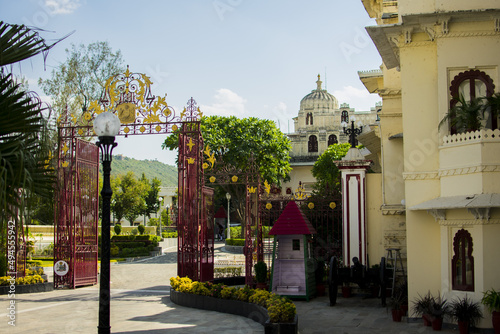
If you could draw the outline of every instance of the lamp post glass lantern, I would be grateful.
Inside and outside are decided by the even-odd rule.
[[[103,186],[101,191],[102,201],[101,238],[101,268],[99,298],[99,313],[98,334],[110,333],[110,203],[112,194],[112,190],[110,184],[110,179],[112,152],[117,145],[115,141],[115,136],[119,133],[121,124],[119,118],[114,114],[110,112],[105,112],[98,115],[95,119],[93,123],[94,132],[98,135],[98,140],[96,144],[100,149],[103,168]]]
[[[228,202],[227,222],[227,239],[230,239],[230,203],[231,197],[230,193],[226,193],[226,197]]]

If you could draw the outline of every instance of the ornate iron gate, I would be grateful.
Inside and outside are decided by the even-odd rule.
[[[204,152],[210,163],[206,163],[205,182],[211,186],[230,186],[242,189],[234,189],[240,194],[244,194],[245,206],[245,216],[244,220],[245,240],[244,252],[245,258],[245,278],[246,284],[253,284],[253,279],[252,274],[254,260],[263,260],[262,228],[260,222],[258,210],[258,200],[261,188],[260,183],[260,174],[253,158],[251,158],[246,170],[239,169],[233,166],[222,163],[215,164],[215,160],[212,153],[208,149]]]
[[[342,253],[342,219],[341,198],[340,194],[327,196],[307,196],[300,185],[295,194],[285,195],[281,195],[278,191],[270,192],[269,194],[262,196],[259,202],[259,209],[260,217],[263,226],[273,226],[275,222],[281,214],[288,202],[292,200],[296,201],[299,206],[314,227],[317,233],[313,238],[312,255],[315,259],[326,261],[333,255],[339,257]],[[265,260],[268,265],[271,265],[272,247],[268,240],[264,248]]]
[[[194,280],[203,281],[213,280],[214,245],[213,208],[213,190],[203,186],[203,139],[201,135],[199,119],[200,112],[194,100],[190,99],[188,106],[183,113],[186,123],[183,124],[179,134],[178,177],[178,219],[177,223],[178,233],[178,275],[182,277],[186,276]]]
[[[92,123],[97,114],[107,111],[117,114],[122,124],[119,135],[165,134],[174,132],[181,128],[179,156],[179,206],[178,225],[181,229],[179,236],[179,275],[186,275],[194,279],[210,280],[213,276],[213,228],[210,216],[213,192],[209,189],[203,189],[203,172],[201,164],[203,143],[199,127],[199,119],[202,115],[193,98],[188,101],[188,107],[178,116],[162,97],[152,95],[150,87],[152,83],[149,77],[140,73],[131,73],[127,67],[126,73],[115,75],[107,80],[105,90],[100,101],[92,101],[80,119],[66,115],[59,122],[58,183],[58,201],[56,209],[55,254],[55,261],[62,260],[67,262],[69,271],[65,276],[55,275],[54,283],[55,287],[65,286],[73,288],[80,285],[97,283],[98,159],[98,150],[96,146],[80,139],[93,137]]]
[[[59,187],[57,192],[56,225],[54,256],[54,262],[65,261],[68,266],[68,273],[62,276],[54,274],[54,284],[56,288],[63,286],[72,288],[97,283],[97,261],[98,249],[97,244],[98,204],[98,180],[99,158],[98,148],[93,144],[77,138],[67,139],[60,134],[60,148],[58,158],[58,167]]]

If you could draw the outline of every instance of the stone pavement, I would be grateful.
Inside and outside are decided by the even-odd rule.
[[[169,278],[176,275],[176,248],[170,248],[164,255],[132,262],[111,265],[111,329],[113,333],[208,333],[206,332],[245,334],[265,332],[261,325],[249,319],[237,316],[182,307],[173,304],[169,298]],[[44,293],[15,295],[16,315],[16,327],[8,325],[7,310],[10,300],[5,296],[0,296],[0,333],[97,333],[99,286],[93,286],[69,290],[58,290]],[[336,306],[328,307],[328,297],[316,298],[309,302],[301,301],[296,302],[299,319],[299,332],[303,334],[312,333],[394,333],[407,334],[432,332],[432,328],[424,327],[422,323],[393,323],[389,312],[381,306],[378,299],[364,299],[358,296],[346,299],[340,297]],[[217,259],[232,259],[235,255],[225,253],[221,243],[217,243]],[[456,331],[442,329],[444,333]]]

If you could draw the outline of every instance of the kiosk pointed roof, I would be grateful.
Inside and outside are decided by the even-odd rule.
[[[304,235],[317,234],[314,228],[302,211],[298,206],[295,201],[290,201],[268,234],[273,235]]]

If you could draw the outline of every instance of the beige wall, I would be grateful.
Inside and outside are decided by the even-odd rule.
[[[366,216],[367,238],[367,253],[369,258],[370,266],[377,264],[380,262],[381,257],[385,256],[384,241],[384,228],[382,222],[382,214],[380,209],[382,204],[381,187],[381,174],[377,173],[366,173],[366,187],[367,191],[366,200]]]
[[[461,0],[420,0],[418,1],[398,1],[398,7],[400,16],[416,14],[441,12],[452,11],[476,10],[481,9],[500,8],[500,3],[496,0],[483,0],[479,1]]]

